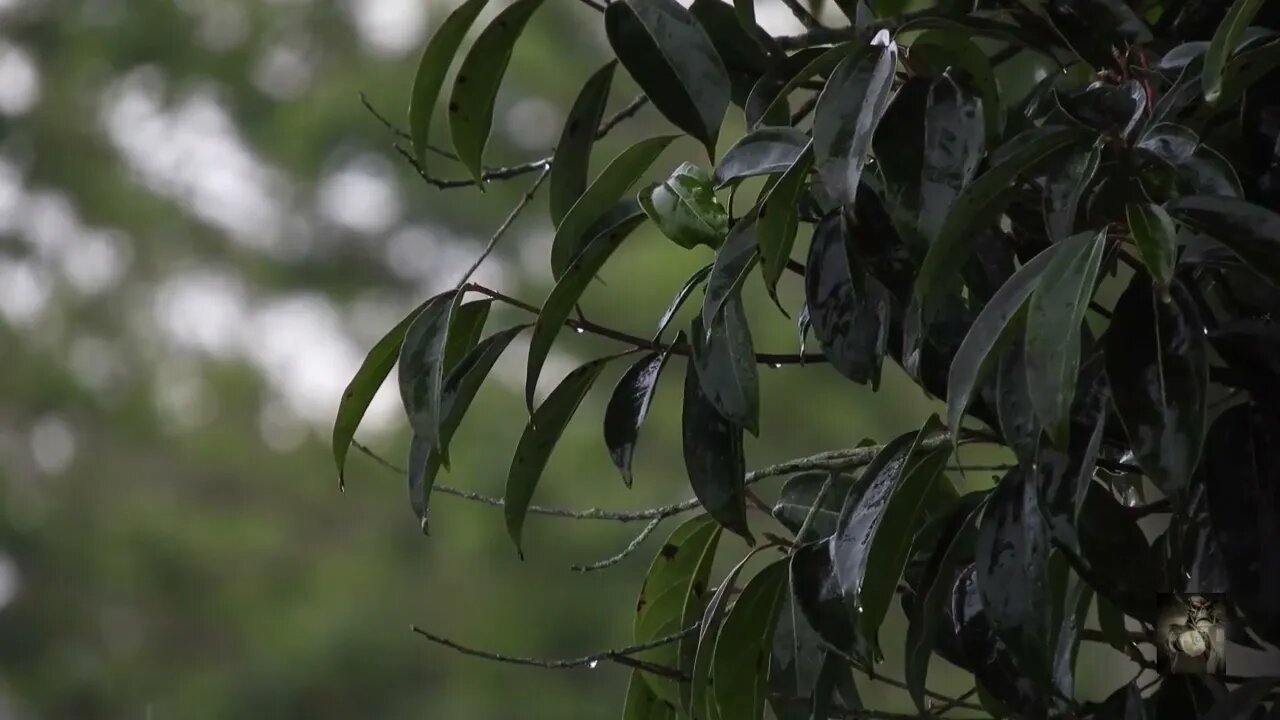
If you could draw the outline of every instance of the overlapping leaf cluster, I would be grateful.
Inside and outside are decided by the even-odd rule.
[[[974,674],[981,707],[996,717],[1196,717],[1212,703],[1221,717],[1246,717],[1271,687],[1254,681],[1232,691],[1195,679],[1168,680],[1146,699],[1131,683],[1103,703],[1085,703],[1075,694],[1075,659],[1090,606],[1096,606],[1102,637],[1124,653],[1155,620],[1157,592],[1227,592],[1235,643],[1280,644],[1280,335],[1280,76],[1280,6],[1260,0],[1007,0],[939,3],[908,12],[891,0],[836,0],[848,23],[777,39],[757,25],[753,0],[613,0],[603,11],[603,33],[617,57],[585,80],[549,165],[550,216],[557,227],[549,265],[556,283],[532,322],[526,396],[531,417],[514,453],[504,501],[507,527],[517,545],[539,477],[561,433],[607,365],[629,357],[603,418],[605,443],[626,484],[639,430],[664,370],[683,365],[684,460],[702,514],[673,532],[650,568],[635,614],[637,644],[696,627],[675,645],[645,651],[626,698],[625,718],[814,718],[840,716],[862,705],[849,674],[881,660],[880,627],[896,598],[908,616],[904,683],[922,712],[938,715],[973,702],[930,703],[926,672],[934,653]],[[794,539],[770,539],[717,581],[709,575],[723,529],[757,545],[749,515],[743,435],[760,430],[759,363],[804,361],[876,388],[885,362],[895,363],[947,406],[946,417],[867,451],[868,461],[796,475],[785,483],[773,517]],[[497,358],[526,325],[484,334],[493,292],[464,282],[414,311],[376,346],[344,396],[333,436],[339,471],[371,394],[398,362],[401,397],[414,433],[408,477],[412,503],[425,528],[432,484],[471,400]],[[586,288],[636,228],[647,221],[672,240],[671,253],[713,250],[715,260],[688,280],[659,320],[657,333],[572,371],[539,405],[533,401],[545,360]],[[444,104],[457,161],[480,183],[496,95],[516,39],[543,0],[518,0],[494,15],[459,62],[447,104],[438,99],[453,61],[487,0],[468,0],[434,33],[414,84],[410,123],[417,162],[433,164],[431,114]],[[588,164],[619,64],[677,132],[634,143],[591,178]],[[757,281],[800,325],[800,355],[757,354],[740,294]],[[993,487],[961,495],[946,470],[958,445],[971,441],[1005,445],[1017,460]],[[696,140],[708,163],[679,163],[662,183],[635,186],[682,134]],[[787,271],[803,275],[804,305],[787,309],[776,288]],[[701,305],[685,331],[670,337],[668,325],[701,288]],[[727,113],[740,113],[748,131],[729,144],[720,135]],[[1158,512],[1170,520],[1152,542],[1136,520]],[[744,204],[748,178],[765,180]],[[823,355],[803,354],[811,332]],[[1133,500],[1149,484],[1148,505]]]

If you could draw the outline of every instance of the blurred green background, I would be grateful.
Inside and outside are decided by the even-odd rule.
[[[417,54],[452,3],[424,0],[0,0],[0,718],[601,718],[618,713],[627,674],[616,667],[557,673],[481,662],[427,644],[408,630],[413,622],[472,645],[517,654],[570,657],[630,641],[631,608],[652,551],[676,524],[670,521],[638,554],[608,571],[582,575],[568,569],[621,550],[639,526],[531,519],[522,563],[502,530],[501,511],[436,494],[431,538],[423,537],[409,507],[404,479],[353,453],[345,495],[338,491],[327,439],[337,398],[369,346],[421,299],[452,285],[533,177],[447,194],[424,184],[391,148],[395,138],[360,106],[359,92],[403,125]],[[892,367],[878,396],[815,366],[763,371],[763,434],[747,448],[753,466],[916,428],[933,407]],[[601,18],[576,2],[556,0],[537,14],[519,44],[498,105],[489,162],[509,165],[546,155],[579,85],[606,59]],[[673,363],[640,441],[634,490],[624,489],[602,446],[600,417],[619,364],[602,380],[560,444],[534,502],[572,507],[638,508],[686,498],[679,439],[680,363]],[[644,335],[688,274],[711,259],[705,249],[686,253],[648,228],[631,237],[583,306],[591,319]],[[440,482],[498,495],[523,421],[523,347],[514,345],[497,369],[453,443],[455,470]],[[480,273],[480,280],[539,304],[548,290],[550,229],[541,195]],[[394,387],[387,386],[358,437],[401,464],[409,443]],[[795,328],[754,287],[749,301],[759,350],[795,352]],[[565,334],[545,378],[548,387],[576,364],[617,346]],[[594,171],[629,141],[670,129],[648,108],[596,149]],[[693,140],[675,143],[653,169],[663,176],[685,159],[708,164]],[[760,3],[761,23],[777,33],[797,29],[781,3]],[[800,308],[800,284],[788,276],[782,295],[793,317]],[[619,72],[610,107],[626,104],[635,86]],[[722,137],[722,151],[742,130],[736,111]],[[489,330],[512,324],[520,315],[504,311],[491,316]],[[720,562],[735,562],[743,547],[726,538]],[[438,160],[432,172],[459,178],[460,168]],[[942,686],[963,687],[963,678],[936,676]],[[781,481],[759,486],[771,498]]]

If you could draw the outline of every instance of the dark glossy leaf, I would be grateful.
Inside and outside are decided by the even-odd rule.
[[[1204,717],[1204,720],[1249,720],[1274,688],[1280,682],[1280,678],[1270,677],[1261,677],[1252,679],[1235,688],[1224,698],[1220,699]]]
[[[933,238],[938,234],[957,195],[974,177],[984,154],[984,106],[981,99],[965,91],[949,75],[944,74],[933,82],[930,89],[925,116],[923,164],[920,181],[921,204],[919,226],[926,237]]]
[[[843,600],[840,582],[834,570],[829,541],[821,541],[802,546],[791,555],[791,589],[794,600],[807,621],[831,647],[846,655],[866,656],[869,652],[858,634],[851,611]],[[867,485],[856,484],[850,496],[859,494]]]
[[[721,187],[746,178],[768,174],[781,173],[792,167],[809,144],[809,137],[801,130],[790,127],[761,127],[749,133],[736,142],[723,156],[715,168],[714,179],[716,187]]]
[[[692,362],[696,370],[704,395],[723,418],[759,436],[759,380],[750,332],[740,297],[734,296],[725,305],[724,311],[717,316],[708,332],[704,332],[700,318],[694,317],[692,331]]]
[[[958,646],[959,654],[951,661],[975,674],[981,703],[997,717],[1024,715],[1030,717],[1046,717],[1046,695],[1034,684],[1026,681],[1026,670],[1015,661],[1005,642],[998,637],[986,612],[978,580],[977,564],[970,564],[957,575],[945,619],[949,626],[949,634]]]
[[[587,287],[609,258],[631,232],[645,218],[635,201],[623,201],[630,204],[620,209],[621,220],[610,227],[603,228],[569,264],[544,303],[535,326],[528,353],[525,395],[527,407],[532,411],[534,394],[541,371],[557,336]]]
[[[1257,403],[1246,403],[1229,408],[1215,421],[1206,440],[1205,472],[1209,517],[1226,566],[1232,599],[1242,611],[1252,630],[1270,643],[1280,643],[1280,537],[1280,420],[1273,411]]]
[[[851,494],[842,510],[836,533],[830,538],[830,551],[843,596],[857,622],[859,633],[878,656],[877,634],[894,593],[896,584],[907,562],[915,530],[923,521],[927,497],[934,492],[935,484],[948,483],[941,473],[952,453],[951,443],[937,443],[936,439],[943,426],[934,415],[919,433],[910,433],[891,441],[864,471],[862,480],[867,486],[863,492]]]
[[[1216,30],[1204,55],[1204,63],[1201,78],[1205,101],[1212,104],[1220,101],[1223,90],[1223,73],[1230,55],[1236,48],[1243,34],[1263,4],[1263,0],[1234,0],[1224,19]]]
[[[344,482],[345,461],[355,433],[374,396],[396,363],[408,328],[427,307],[439,302],[453,293],[443,293],[428,300],[407,315],[373,346],[345,389],[339,404],[332,433],[332,449],[338,473],[340,485]]]
[[[611,209],[622,207],[619,203],[630,188],[675,138],[675,136],[660,136],[639,141],[620,153],[600,174],[580,196],[567,212],[557,227],[550,256],[553,274],[556,279],[562,278],[571,263],[594,238],[590,231],[600,225]]]
[[[431,493],[435,479],[446,455],[450,441],[491,369],[513,339],[530,326],[520,325],[496,333],[482,341],[451,369],[443,387],[442,400],[443,420],[441,424],[439,446],[434,445],[415,434],[411,444],[409,464],[409,487],[411,504],[422,525],[423,531],[427,533],[427,518]]]
[[[663,313],[659,320],[655,336],[655,340],[659,339],[670,323],[688,298],[699,285],[704,282],[711,272],[713,265],[707,265],[697,271],[686,280]]]
[[[1099,596],[1096,602],[1096,611],[1100,630],[1108,645],[1129,657],[1133,657],[1135,653],[1141,652],[1132,640],[1126,624],[1126,616],[1116,605],[1106,598]]]
[[[409,112],[409,128],[416,158],[425,167],[430,141],[429,133],[434,110],[447,73],[467,32],[487,4],[487,0],[468,0],[453,10],[433,35],[420,59],[412,90]]]
[[[1070,407],[1074,398],[1080,358],[1081,328],[1085,312],[1092,297],[1106,244],[1106,230],[1099,232],[1084,232],[1061,241],[1062,250],[1051,259],[1028,302],[1025,343],[1025,361],[1032,404],[1046,431],[1058,447],[1067,448],[1070,432]]]
[[[898,31],[899,35],[918,30],[945,30],[968,37],[994,40],[1024,48],[1029,51],[1037,53],[1057,62],[1052,43],[1045,42],[1047,35],[1014,24],[972,14],[964,16],[946,17],[935,15],[928,15],[911,19],[901,25]]]
[[[824,218],[815,228],[805,271],[805,298],[813,330],[833,368],[852,381],[878,386],[883,358],[886,353],[891,316],[891,293],[856,261],[850,250],[846,224],[840,213],[833,213]]]
[[[711,670],[714,680],[712,690],[721,717],[746,720],[760,720],[764,715],[770,650],[780,607],[788,585],[788,564],[784,559],[765,567],[746,584],[724,621],[716,641]]]
[[[618,59],[660,112],[678,128],[700,141],[712,157],[723,118],[730,100],[730,79],[722,60],[704,31],[690,12],[674,0],[620,0],[609,5],[605,13],[606,34]]]
[[[455,78],[448,109],[452,142],[459,160],[477,182],[481,182],[483,167],[483,155],[491,130],[496,97],[511,57],[514,45],[532,16],[544,0],[518,0],[502,10],[480,34],[464,59]]]
[[[1093,599],[1093,591],[1084,581],[1073,575],[1067,562],[1059,553],[1051,557],[1050,591],[1054,601],[1053,627],[1055,631],[1053,659],[1053,683],[1058,695],[1058,705],[1070,704],[1075,695],[1076,662],[1081,639],[1081,632]]]
[[[913,59],[923,59],[931,65],[937,75],[946,71],[962,82],[962,86],[976,90],[981,100],[981,119],[986,141],[994,144],[1004,132],[1005,120],[1004,108],[990,59],[973,41],[969,33],[952,30],[935,29],[923,32],[910,43],[910,53]]]
[[[1081,199],[1091,184],[1100,164],[1101,150],[1096,145],[1091,147],[1080,146],[1064,153],[1061,164],[1048,173],[1045,179],[1045,220],[1049,240],[1056,243],[1063,241],[1074,233]]]
[[[568,374],[532,415],[522,434],[510,467],[504,497],[504,510],[508,532],[523,559],[522,532],[527,511],[540,478],[553,450],[569,421],[606,364],[617,356],[610,356],[587,363]]]
[[[982,517],[975,551],[977,562],[977,580],[985,612],[998,636],[1003,640],[1028,677],[1044,686],[1050,686],[1052,672],[1047,660],[1051,657],[1053,629],[1048,577],[1049,535],[1038,510],[1035,484],[1020,470],[1013,470],[998,484]]]
[[[1167,299],[1177,257],[1177,232],[1172,219],[1161,206],[1150,203],[1131,203],[1126,206],[1126,216],[1131,236],[1138,250],[1139,257],[1158,286]]]
[[[640,193],[639,201],[644,210],[663,234],[680,246],[690,250],[700,243],[714,249],[720,246],[729,230],[729,220],[727,212],[716,197],[712,188],[710,177],[695,165],[685,162],[663,183]]]
[[[1202,720],[1209,712],[1216,700],[1208,682],[1209,678],[1193,675],[1170,675],[1163,680],[1151,699],[1149,714],[1156,720]]]
[[[1067,114],[1086,127],[1100,134],[1129,138],[1137,128],[1147,109],[1148,96],[1145,86],[1136,80],[1130,80],[1116,86],[1102,81],[1092,83],[1085,89],[1075,94],[1059,97],[1060,104]]]
[[[1042,430],[1031,403],[1026,374],[1024,350],[1022,343],[1014,343],[1008,347],[1001,357],[999,363],[996,392],[997,400],[998,423],[1003,441],[1012,449],[1019,460],[1025,464],[1033,463]]]
[[[823,718],[831,716],[819,714],[821,707],[830,707],[834,689],[834,671],[844,664],[836,657],[829,657],[819,635],[808,623],[788,590],[783,593],[769,659],[768,688],[768,700],[776,720],[810,720],[814,717]]]
[[[1151,30],[1124,0],[1049,0],[1044,7],[1055,28],[1081,58],[1099,67],[1113,61],[1112,49],[1149,42],[1152,38]]]
[[[692,626],[701,619],[708,596],[707,582],[722,531],[710,517],[700,515],[686,521],[672,532],[652,561],[637,601],[633,629],[633,642],[641,644],[672,635]],[[683,653],[679,644],[672,643],[638,653],[634,656],[639,660],[688,672],[693,668],[695,646],[689,645]],[[676,706],[688,700],[681,695],[688,690],[672,680],[649,674],[644,677],[657,697]]]
[[[1054,541],[1072,552],[1078,553],[1080,549],[1078,530],[1079,518],[1088,492],[1093,484],[1093,475],[1102,440],[1105,424],[1099,416],[1087,436],[1077,432],[1072,437],[1070,447],[1065,451],[1043,441],[1037,446],[1033,470],[1040,511]]]
[[[1131,682],[1113,692],[1097,709],[1093,716],[1099,720],[1147,720],[1147,715],[1144,700],[1135,682]]]
[[[1137,148],[1154,156],[1175,167],[1186,163],[1195,153],[1200,146],[1200,137],[1192,130],[1182,125],[1170,123],[1160,123],[1147,130],[1136,145]]]
[[[1245,197],[1240,179],[1229,161],[1218,152],[1206,145],[1201,145],[1194,155],[1176,168],[1181,183],[1190,190],[1185,194],[1236,198]]]
[[[828,192],[841,203],[850,205],[854,203],[862,172],[871,149],[872,136],[887,108],[893,84],[898,49],[885,30],[875,37],[869,51],[857,53],[846,58],[833,71],[818,99],[813,122],[813,143],[815,163],[819,174]]]
[[[1132,515],[1100,484],[1094,483],[1089,486],[1079,518],[1077,529],[1081,550],[1077,569],[1101,597],[1107,598],[1128,615],[1149,623],[1155,620],[1155,597],[1153,589],[1159,586],[1160,578],[1159,565],[1144,534]]]
[[[766,289],[777,304],[776,287],[790,257],[798,227],[798,209],[800,197],[813,161],[813,154],[806,148],[791,167],[787,169],[760,202],[757,212],[756,231],[757,242]]]
[[[1224,71],[1221,88],[1221,95],[1212,108],[1228,108],[1238,103],[1253,86],[1269,76],[1280,64],[1280,42],[1272,42],[1262,46],[1238,53],[1227,65]],[[1201,111],[1207,113],[1206,108]]]
[[[677,716],[677,709],[668,702],[659,698],[654,694],[646,680],[646,675],[637,669],[631,673],[623,710],[622,720],[675,720]]]
[[[1199,461],[1205,432],[1208,373],[1204,324],[1186,288],[1177,282],[1171,288],[1171,302],[1162,302],[1146,278],[1138,276],[1118,302],[1105,340],[1107,369],[1117,413],[1129,439],[1137,463],[1164,493],[1175,498],[1182,493]]]
[[[434,298],[416,317],[407,330],[399,351],[398,372],[401,399],[414,433],[432,445],[438,445],[440,437],[440,428],[443,418],[441,397],[444,378],[445,350],[451,319],[461,297],[459,293],[452,292]]]
[[[773,516],[781,525],[798,534],[810,516],[809,525],[803,537],[797,537],[797,542],[802,544],[829,538],[835,531],[844,502],[854,482],[853,478],[848,475],[823,471],[814,471],[791,476],[782,487],[779,498],[772,511]],[[814,506],[824,485],[828,490],[821,498],[821,502]]]
[[[973,562],[974,548],[977,536],[978,520],[983,510],[986,495],[973,494],[972,501],[959,506],[949,519],[953,526],[942,532],[935,547],[925,577],[928,583],[921,591],[921,596],[908,616],[909,623],[906,637],[904,667],[906,685],[917,707],[922,713],[928,709],[925,693],[929,661],[941,630],[945,612],[952,599],[952,589],[960,569]]]
[[[603,119],[617,64],[616,60],[608,63],[593,74],[582,88],[569,112],[556,147],[548,181],[549,212],[553,225],[558,227],[565,216],[587,188],[591,153],[596,139],[596,132]]]
[[[828,73],[852,52],[854,45],[850,43],[843,43],[829,48],[812,48],[800,51],[761,78],[753,89],[746,106],[748,129],[758,129],[763,123],[782,125],[789,122],[788,96],[815,75]]]
[[[724,527],[755,544],[746,520],[745,471],[742,428],[724,419],[703,392],[694,363],[689,361],[686,371],[682,417],[684,461],[691,487],[705,511]]]
[[[486,299],[462,304],[455,311],[452,318],[444,354],[444,371],[446,375],[469,353],[474,349],[483,335],[483,331],[493,300]]]
[[[991,167],[965,188],[956,199],[939,234],[928,250],[915,285],[915,296],[927,321],[936,313],[936,305],[954,286],[955,269],[963,265],[973,251],[977,227],[991,220],[1001,209],[1016,178],[1034,167],[1044,159],[1059,149],[1087,138],[1082,132],[1074,128],[1046,127],[1025,132],[1009,142],[1015,148],[1008,148],[991,158]]]
[[[1213,196],[1178,197],[1165,207],[1174,216],[1181,219],[1211,236],[1238,256],[1249,267],[1274,284],[1280,286],[1280,214],[1237,198]]]
[[[1265,320],[1242,319],[1226,323],[1210,332],[1209,339],[1215,351],[1237,376],[1238,384],[1248,389],[1253,398],[1280,408],[1280,327]]]
[[[695,0],[688,8],[707,35],[725,65],[731,84],[731,100],[735,105],[744,106],[754,84],[770,67],[770,55],[781,53],[771,37],[757,24],[752,16],[740,16],[736,9],[722,0]]]
[[[736,221],[722,246],[718,249],[708,280],[700,317],[703,328],[708,331],[713,327],[716,317],[722,314],[725,305],[731,298],[739,297],[740,290],[749,273],[759,261],[755,210]]]
[[[1021,321],[1015,321],[1054,259],[1068,246],[1058,243],[1047,248],[1018,270],[995,294],[975,319],[951,362],[948,380],[947,413],[948,425],[953,435],[958,433],[965,412],[992,366],[1001,356],[1000,347],[1014,336],[1016,329],[1021,329]]]
[[[767,548],[761,547],[753,550],[732,568],[722,581],[708,603],[698,628],[695,659],[692,667],[688,709],[691,720],[720,720],[719,708],[711,691],[714,684],[712,673],[712,663],[716,641],[725,617],[729,599],[735,589],[736,580],[749,561],[758,553]]]
[[[671,354],[674,343],[661,352],[651,352],[642,357],[621,376],[606,408],[604,419],[604,436],[612,461],[621,473],[625,484],[630,488],[632,481],[631,460],[641,427],[647,415],[661,373]]]

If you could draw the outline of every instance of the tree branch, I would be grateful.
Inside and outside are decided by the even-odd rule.
[[[548,669],[594,668],[600,661],[609,661],[654,674],[679,680],[688,680],[687,675],[677,669],[631,658],[630,655],[654,648],[670,644],[693,634],[698,628],[697,624],[679,632],[644,643],[602,651],[581,657],[568,659],[548,659],[507,655],[471,648],[434,634],[415,625],[411,627],[412,631],[432,642],[465,655],[498,662]]]
[[[807,28],[816,30],[824,27],[813,15],[796,0],[783,0],[783,2],[799,22]]]
[[[467,285],[470,279],[495,248],[499,240],[510,228],[518,216],[531,201],[538,189],[550,173],[551,165],[548,163],[514,208],[510,212],[504,221],[491,237],[482,252],[468,269],[458,284],[459,289]]]
[[[599,570],[615,565],[637,551],[640,546],[657,528],[665,518],[658,517],[649,522],[620,553],[603,560],[587,565],[577,565],[571,566],[572,571],[584,573]]]

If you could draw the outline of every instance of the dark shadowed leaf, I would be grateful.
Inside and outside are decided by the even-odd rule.
[[[1223,74],[1231,53],[1235,51],[1243,34],[1263,4],[1263,0],[1235,0],[1215,32],[1205,53],[1201,80],[1205,100],[1212,104],[1218,102],[1223,92]]]
[[[788,590],[784,593],[770,653],[768,683],[769,703],[776,720],[807,720],[830,717],[831,713],[822,709],[830,707],[835,691],[836,671],[843,670],[847,675],[849,668],[839,658],[829,653],[822,644],[821,638],[805,619]],[[850,706],[856,710],[861,703]]]
[[[912,41],[910,47],[913,58],[926,60],[937,75],[951,67],[949,74],[958,73],[954,78],[961,81],[965,87],[974,89],[981,99],[982,111],[982,122],[987,143],[995,143],[1003,134],[1005,123],[1004,109],[997,81],[989,58],[973,41],[968,33],[956,30],[935,29],[924,32]]]
[[[825,471],[804,472],[790,477],[782,487],[779,498],[772,511],[773,517],[794,533],[799,533],[812,512],[812,519],[803,537],[798,537],[797,541],[801,544],[828,538],[834,533],[845,500],[854,482],[853,476]],[[814,505],[823,487],[827,485],[830,480],[827,491],[815,509]]]
[[[1226,697],[1220,699],[1204,717],[1204,720],[1250,720],[1274,687],[1280,682],[1280,678],[1272,677],[1252,678],[1229,692]]]
[[[675,720],[677,716],[677,711],[676,707],[655,695],[646,680],[646,675],[637,669],[631,673],[623,710],[622,720]]]
[[[830,646],[845,655],[866,656],[870,651],[858,635],[851,610],[843,600],[840,581],[834,570],[829,541],[819,541],[801,547],[791,555],[791,589],[794,600],[807,621]],[[860,494],[866,484],[855,484],[850,497]]]
[[[420,60],[413,86],[409,111],[409,128],[417,161],[425,166],[430,140],[429,133],[434,110],[447,73],[467,32],[487,4],[487,0],[469,0],[453,10],[430,40]]]
[[[1150,715],[1156,720],[1202,720],[1209,712],[1216,700],[1214,692],[1209,683],[1210,678],[1194,675],[1170,675],[1163,680],[1157,690],[1151,697]]]
[[[720,716],[712,689],[714,682],[712,663],[716,641],[728,607],[730,598],[734,593],[736,580],[749,561],[757,554],[768,548],[762,547],[752,550],[728,572],[707,604],[696,635],[696,649],[694,662],[692,666],[688,709],[691,720],[719,720]]]
[[[1160,578],[1159,564],[1143,532],[1132,515],[1101,484],[1093,483],[1088,488],[1077,526],[1081,551],[1078,557],[1082,562],[1076,568],[1101,597],[1107,598],[1126,614],[1146,622],[1155,622],[1155,597],[1151,589],[1158,587]]]
[[[1215,196],[1193,196],[1177,198],[1165,206],[1172,214],[1211,236],[1241,258],[1244,263],[1274,284],[1280,285],[1280,214],[1238,198]]]
[[[798,227],[798,212],[801,194],[813,161],[812,154],[807,146],[793,165],[785,171],[760,202],[757,212],[756,235],[766,289],[777,304],[776,287],[790,257]]]
[[[633,629],[633,642],[640,644],[676,634],[701,620],[709,594],[707,583],[722,529],[707,515],[700,515],[685,522],[673,531],[654,557],[637,600]],[[688,672],[692,670],[694,660],[693,653],[683,654],[678,643],[672,643],[635,654],[636,659]],[[681,685],[672,680],[648,674],[644,678],[658,697],[678,707],[683,701]]]
[[[720,246],[729,230],[729,220],[727,212],[716,197],[711,185],[711,179],[696,165],[684,163],[664,182],[640,193],[639,200],[646,213],[664,235],[680,246],[689,249],[702,244],[714,249]]]
[[[459,68],[450,97],[448,112],[452,141],[459,160],[478,183],[481,179],[483,168],[483,155],[491,130],[496,97],[511,57],[513,48],[528,21],[544,0],[518,0],[502,10],[479,35]]]
[[[572,205],[558,225],[554,238],[550,258],[554,277],[560,280],[572,261],[593,238],[590,233],[613,208],[617,208],[627,191],[667,147],[676,136],[661,136],[640,141],[627,148],[609,164]]]
[[[923,164],[920,181],[920,230],[929,238],[936,237],[956,196],[975,176],[985,150],[984,107],[981,99],[963,89],[946,73],[934,80],[930,89],[925,114]]]
[[[548,183],[549,211],[553,225],[557,226],[586,189],[588,182],[591,151],[595,142],[597,129],[604,118],[617,60],[609,62],[590,77],[579,93],[567,116],[555,151]]]
[[[535,326],[528,354],[525,398],[528,407],[532,413],[534,394],[543,366],[556,338],[582,294],[604,264],[621,243],[645,217],[635,201],[623,201],[626,205],[617,214],[623,216],[617,224],[601,230],[569,264],[544,303]]]
[[[1267,320],[1242,319],[1224,323],[1210,332],[1209,339],[1214,349],[1237,376],[1232,382],[1249,390],[1253,398],[1280,407],[1280,325],[1276,325]]]
[[[1101,151],[1096,145],[1092,147],[1084,146],[1073,148],[1063,154],[1061,163],[1048,172],[1044,181],[1045,201],[1045,221],[1050,240],[1056,243],[1064,240],[1074,233],[1080,201],[1092,182],[1100,163]]]
[[[1087,435],[1077,432],[1073,434],[1069,448],[1064,451],[1043,440],[1037,445],[1033,470],[1040,511],[1055,542],[1075,553],[1079,553],[1078,519],[1088,492],[1093,484],[1093,476],[1105,424],[1099,416]]]
[[[675,316],[688,298],[699,285],[706,280],[712,269],[713,265],[707,265],[697,271],[686,280],[660,317],[655,335],[655,340],[659,339]]]
[[[1147,720],[1147,715],[1144,700],[1137,686],[1133,681],[1113,692],[1097,709],[1093,715],[1098,720]]]
[[[743,14],[722,0],[695,0],[688,8],[706,33],[723,61],[731,81],[732,91],[732,102],[740,107],[744,105],[755,82],[769,69],[771,63],[770,56],[782,54],[772,37],[755,22],[754,14]]]
[[[568,374],[532,415],[520,439],[510,467],[504,497],[504,510],[508,532],[523,559],[522,534],[526,514],[538,482],[554,448],[571,418],[606,364],[618,356],[610,356],[587,363]]]
[[[847,235],[848,228],[841,212],[828,214],[815,228],[805,271],[805,297],[812,328],[833,368],[852,381],[878,386],[883,358],[887,350],[892,304],[891,293],[859,263],[855,263]]]
[[[735,223],[725,241],[718,250],[709,276],[700,316],[703,329],[709,331],[714,325],[715,318],[722,313],[725,305],[731,298],[739,296],[740,290],[748,275],[759,259],[756,237],[756,216],[754,209]]]
[[[850,54],[854,46],[850,43],[842,43],[830,48],[811,48],[800,51],[764,75],[752,90],[745,109],[748,127],[754,130],[763,124],[774,125],[786,125],[789,121],[788,96],[804,83],[815,75],[827,73]]]
[[[350,449],[352,439],[370,403],[397,361],[407,330],[422,311],[452,293],[445,293],[433,297],[412,311],[383,336],[371,349],[344,391],[336,414],[331,443],[340,483],[344,480],[345,461]]]
[[[1280,420],[1273,411],[1257,403],[1236,405],[1223,413],[1213,425],[1206,442],[1205,475],[1210,520],[1226,566],[1232,598],[1242,611],[1250,626],[1259,636],[1272,643],[1280,643],[1280,523]]]
[[[1208,367],[1205,331],[1193,298],[1179,282],[1171,286],[1171,302],[1162,302],[1147,278],[1138,275],[1118,303],[1105,339],[1106,367],[1112,389],[1115,408],[1128,437],[1137,462],[1162,491],[1175,498],[1185,488],[1199,460],[1206,427]]]
[[[1136,80],[1129,80],[1117,86],[1102,81],[1093,83],[1083,90],[1072,94],[1058,97],[1060,105],[1073,120],[1098,133],[1128,138],[1138,127],[1147,109],[1147,94],[1145,86]]]
[[[1132,239],[1137,247],[1140,258],[1157,285],[1166,296],[1173,277],[1177,248],[1176,228],[1171,217],[1161,206],[1150,203],[1131,203],[1126,206],[1126,216]]]
[[[1046,687],[1050,685],[1052,676],[1051,664],[1053,627],[1052,606],[1048,582],[1049,536],[1038,509],[1035,484],[1020,470],[1013,470],[997,485],[981,521],[976,547],[977,579],[985,612],[998,636],[1003,640],[1028,677]]]
[[[682,417],[683,453],[685,466],[693,492],[706,512],[724,527],[755,544],[746,520],[745,471],[742,428],[724,419],[703,392],[694,363],[689,361],[686,371]]]
[[[618,59],[660,112],[677,127],[701,142],[712,157],[722,121],[730,100],[731,84],[726,68],[708,36],[691,13],[675,0],[620,0],[610,4],[605,14],[606,35]]]
[[[1151,41],[1152,32],[1134,10],[1123,0],[1050,0],[1045,5],[1045,9],[1054,26],[1076,54],[1097,67],[1112,60],[1112,49]]]
[[[1023,464],[1033,463],[1042,430],[1031,403],[1026,374],[1023,344],[1013,342],[1000,357],[996,387],[998,422],[1002,438]]]
[[[717,188],[747,178],[767,174],[782,173],[794,164],[809,144],[809,137],[801,130],[791,127],[761,127],[741,138],[727,151],[715,168],[714,181]]]
[[[748,582],[725,618],[715,645],[711,671],[714,679],[712,690],[721,717],[726,719],[761,720],[765,710],[770,650],[780,608],[788,586],[788,562],[780,560],[764,568]]]
[[[670,356],[673,343],[664,352],[649,352],[628,369],[619,380],[607,405],[604,418],[604,437],[612,460],[621,473],[625,484],[630,487],[632,483],[631,460],[641,427],[647,415],[661,372]],[[682,339],[678,337],[675,343],[680,343]]]
[[[995,294],[975,319],[954,357],[949,370],[947,406],[948,426],[953,434],[958,433],[965,411],[993,364],[1001,358],[1000,348],[1021,328],[1021,321],[1014,321],[1033,292],[1052,261],[1067,246],[1058,244],[1051,246],[1037,255],[1015,273]]]
[[[759,432],[759,380],[750,332],[740,296],[733,296],[705,333],[698,316],[692,320],[692,361],[704,394],[722,417],[757,436]]]
[[[473,350],[480,340],[493,300],[486,299],[462,304],[454,311],[444,352],[444,371],[447,376],[460,360]]]
[[[1192,157],[1200,145],[1200,138],[1194,131],[1185,126],[1168,122],[1162,122],[1145,131],[1135,147],[1175,167],[1184,163]]]
[[[461,297],[459,293],[450,292],[431,300],[409,327],[399,352],[398,371],[401,399],[414,433],[430,444],[438,445],[440,436],[440,426],[443,420],[441,397],[444,377],[445,351],[451,319]]]
[[[1106,231],[1080,233],[1062,241],[1062,250],[1050,260],[1028,302],[1025,343],[1025,361],[1031,402],[1047,433],[1059,447],[1067,448],[1070,432],[1070,407],[1074,398],[1079,365],[1082,322],[1094,289],[1106,243]]]
[[[832,73],[821,93],[814,111],[813,140],[815,164],[827,191],[842,204],[853,204],[863,171],[870,151],[873,134],[888,105],[893,85],[898,48],[885,30],[874,38],[871,49],[847,57]]]

